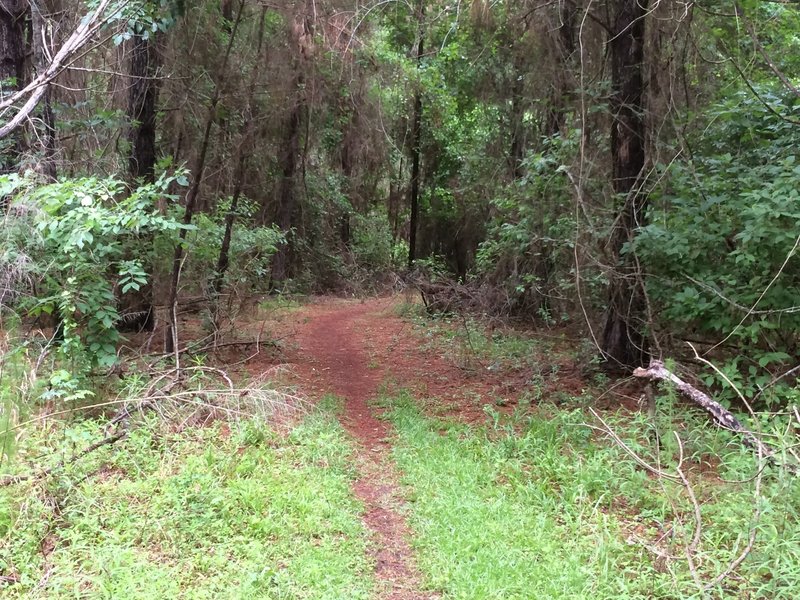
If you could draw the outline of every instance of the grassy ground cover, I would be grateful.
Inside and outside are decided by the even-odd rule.
[[[404,510],[414,537],[410,540],[426,590],[443,600],[700,598],[789,599],[800,598],[800,489],[793,474],[767,465],[759,472],[753,452],[727,431],[717,429],[669,390],[662,390],[653,412],[599,410],[599,414],[629,448],[673,477],[660,479],[642,468],[598,427],[603,425],[589,409],[599,404],[591,387],[578,394],[559,387],[564,374],[536,357],[557,354],[554,343],[477,328],[451,329],[423,321],[420,330],[434,349],[456,350],[480,367],[529,373],[520,401],[513,409],[488,397],[439,400],[401,392],[376,399],[397,432],[389,438],[408,502]],[[117,598],[368,599],[378,591],[361,506],[350,488],[357,474],[354,444],[336,419],[337,402],[330,397],[290,426],[270,427],[261,419],[193,423],[152,413],[123,442],[99,450],[43,480],[0,487],[0,598]],[[5,444],[0,473],[28,472],[70,456],[102,436],[103,420],[54,418],[12,433],[17,442]],[[762,436],[789,452],[794,414],[763,419]],[[6,418],[19,390],[2,385],[0,391]],[[688,488],[674,470],[680,454]],[[476,420],[475,407],[483,405],[486,418]]]
[[[352,476],[351,446],[335,418],[321,412],[309,416],[285,435],[253,421],[171,431],[155,422],[131,433],[130,438],[112,450],[100,450],[77,465],[41,483],[0,488],[0,574],[6,579],[0,593],[4,598],[207,598],[324,599],[368,598],[372,586],[371,567],[365,553],[366,535],[360,520],[360,506],[349,493]],[[26,440],[20,459],[55,450],[68,453],[71,445],[100,434],[91,420],[61,431],[51,427]]]
[[[585,425],[589,420],[583,411],[542,407],[532,415],[505,421],[498,415],[485,426],[445,421],[423,415],[408,395],[383,400],[399,434],[395,455],[409,488],[410,523],[415,532],[420,565],[431,588],[441,590],[445,598],[574,599],[723,597],[728,598],[794,598],[800,590],[800,534],[796,518],[800,498],[795,485],[774,472],[762,480],[762,512],[757,523],[758,543],[736,574],[705,592],[700,588],[727,567],[746,543],[753,516],[753,484],[730,484],[699,475],[691,477],[703,517],[699,543],[693,555],[701,586],[694,580],[683,552],[694,535],[693,509],[681,485],[650,477],[614,445]],[[697,456],[713,448],[723,458],[719,470],[728,479],[752,477],[752,457],[724,433],[712,432],[687,439],[684,450]],[[628,415],[610,421],[621,429],[635,449],[646,452],[645,445],[636,440],[634,432],[648,429],[644,421]],[[665,467],[679,449],[665,438],[662,453]]]

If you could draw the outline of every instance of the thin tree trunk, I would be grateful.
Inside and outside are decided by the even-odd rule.
[[[522,166],[525,150],[524,101],[523,97],[524,89],[524,79],[523,81],[521,70],[517,70],[515,65],[515,76],[511,91],[511,141],[509,153],[510,169],[510,175],[513,180],[517,180],[521,178],[523,174],[523,170]]]
[[[28,8],[28,2],[21,0],[0,0],[0,99],[13,94],[19,87],[24,77],[25,25],[25,18]],[[14,171],[18,165],[21,148],[21,139],[18,131],[0,141],[0,174],[6,174]],[[5,206],[6,200],[0,197],[0,206]]]
[[[216,311],[225,275],[230,262],[230,247],[235,219],[244,181],[247,161],[247,147],[252,136],[252,129],[255,118],[254,101],[255,90],[257,82],[266,21],[266,13],[267,9],[266,4],[261,10],[257,41],[256,59],[251,70],[247,101],[247,113],[240,131],[239,141],[236,152],[236,169],[234,175],[234,188],[231,200],[231,205],[225,219],[225,229],[213,281],[211,286],[212,298]]]
[[[286,118],[283,130],[284,134],[282,149],[279,158],[281,177],[277,191],[278,209],[275,222],[286,237],[286,241],[279,248],[273,258],[271,271],[270,288],[275,289],[288,278],[292,248],[291,232],[297,203],[295,188],[295,179],[300,151],[301,135],[305,129],[306,141],[303,158],[303,169],[308,148],[308,107],[305,88],[306,82],[307,57],[313,52],[313,42],[314,24],[309,16],[314,10],[306,3],[306,14],[302,19],[302,23],[294,22],[289,29],[290,42],[295,52],[294,61],[296,77],[292,92],[292,105]]]
[[[129,72],[130,74],[128,108],[128,116],[131,123],[128,135],[131,150],[129,158],[129,175],[132,180],[141,178],[147,182],[154,181],[156,157],[156,110],[158,91],[157,71],[158,67],[158,55],[152,36],[146,38],[141,34],[135,34],[132,40]]]
[[[281,178],[278,189],[278,210],[275,222],[283,233],[287,236],[286,242],[280,246],[273,259],[271,277],[271,288],[283,282],[288,278],[289,254],[291,250],[289,237],[291,232],[296,201],[295,182],[303,118],[306,107],[302,89],[304,82],[304,78],[300,70],[297,80],[298,97],[288,116],[284,129],[283,149],[280,157],[281,171]]]
[[[389,191],[387,200],[388,210],[388,215],[392,233],[392,243],[395,244],[402,234],[402,225],[400,217],[403,200],[405,196],[400,183],[403,179],[403,158],[401,155],[396,176],[392,175],[389,184]]]
[[[240,173],[236,180],[231,200],[231,204],[225,220],[225,229],[213,281],[211,287],[212,301],[215,306],[218,304],[220,295],[222,288],[225,274],[229,266],[230,260],[229,256],[234,222],[239,201],[241,197],[243,174],[246,161],[242,158],[240,162],[241,167],[237,167],[237,173]]]
[[[351,117],[344,135],[340,159],[340,163],[342,174],[344,178],[344,189],[347,196],[347,200],[351,206],[356,186],[353,181],[354,164],[351,146],[356,126],[356,114],[354,113]],[[351,240],[351,217],[350,210],[346,208],[340,218],[340,240],[345,248],[349,248]]]
[[[409,250],[408,257],[408,269],[411,270],[417,257],[417,235],[419,215],[420,162],[421,149],[422,101],[421,82],[418,82],[418,86],[415,92],[413,113],[412,138],[412,166],[410,192]],[[418,11],[418,39],[416,56],[417,68],[419,74],[424,52],[424,27],[425,7],[424,0],[420,0]]]
[[[612,88],[611,107],[613,119],[611,134],[611,153],[613,168],[613,189],[622,203],[612,230],[609,245],[615,268],[610,278],[607,315],[602,337],[602,347],[608,369],[615,370],[641,366],[646,363],[648,354],[645,334],[645,304],[641,278],[630,255],[621,253],[625,244],[633,240],[637,228],[643,227],[647,197],[642,190],[642,173],[645,163],[645,132],[643,78],[646,0],[618,0],[616,18],[611,31],[610,51],[612,74]]]
[[[201,143],[201,147],[193,166],[192,173],[193,178],[187,194],[183,222],[185,226],[191,225],[201,181],[203,177],[212,126],[216,120],[217,108],[226,76],[228,64],[234,40],[240,23],[245,1],[241,0],[218,76],[215,83],[214,90],[207,114],[204,132]],[[184,244],[186,237],[186,228],[181,228],[179,235],[179,239],[176,245],[173,257],[172,271],[166,304],[168,312],[168,325],[165,329],[165,335],[164,346],[167,353],[176,352],[178,347],[177,342],[178,333],[177,324],[177,297],[181,271],[184,257]]]
[[[135,186],[137,181],[151,183],[155,181],[156,147],[156,114],[158,95],[158,53],[154,38],[137,33],[133,36],[130,45],[128,112],[129,127],[128,138],[130,149],[128,160],[128,175],[131,186]],[[155,325],[154,304],[154,270],[152,264],[145,264],[145,269],[150,275],[150,281],[138,290],[129,292],[120,299],[120,313],[123,317],[119,326],[121,331],[152,331]]]
[[[573,2],[566,0],[560,4],[558,11],[558,31],[555,42],[559,61],[561,66],[555,76],[554,87],[547,118],[546,135],[553,136],[560,134],[564,126],[566,114],[566,108],[571,90],[569,80],[570,72],[573,65],[573,56],[576,50],[575,35],[576,7]]]

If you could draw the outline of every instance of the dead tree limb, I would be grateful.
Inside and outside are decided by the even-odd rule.
[[[744,438],[745,444],[757,450],[762,456],[774,461],[773,453],[756,435],[745,427],[733,414],[712,398],[683,380],[667,369],[662,361],[653,359],[647,368],[636,368],[633,373],[634,376],[655,381],[668,381],[675,385],[676,389],[686,397],[709,413],[717,424],[724,428],[739,434]]]
[[[103,446],[110,445],[128,436],[129,431],[126,429],[119,429],[114,433],[109,435],[89,445],[75,455],[68,459],[60,460],[56,465],[42,469],[34,473],[12,476],[8,476],[0,479],[0,487],[3,487],[27,481],[41,479],[50,475],[55,471],[75,462]]]
[[[18,128],[33,111],[46,92],[51,82],[67,67],[69,63],[78,53],[108,21],[113,16],[119,14],[128,2],[123,2],[109,14],[105,14],[112,0],[100,0],[95,10],[82,20],[57,53],[51,58],[48,66],[23,88],[0,101],[0,115],[5,121],[5,113],[18,103],[27,98],[15,115],[0,127],[0,139],[4,138]]]

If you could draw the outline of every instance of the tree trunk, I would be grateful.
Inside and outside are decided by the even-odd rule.
[[[148,182],[154,181],[156,157],[156,108],[158,93],[157,71],[158,67],[158,56],[152,36],[146,38],[139,33],[132,38],[129,72],[130,79],[129,84],[128,117],[131,124],[128,135],[131,150],[129,158],[129,175],[132,180],[141,178]]]
[[[641,276],[630,253],[623,254],[623,246],[634,239],[636,230],[644,225],[647,196],[642,190],[642,173],[645,163],[645,132],[643,78],[646,0],[617,0],[615,21],[610,32],[610,50],[612,77],[611,109],[612,113],[611,152],[613,171],[613,190],[622,203],[610,235],[609,248],[615,268],[610,277],[608,307],[602,338],[602,347],[607,369],[616,370],[641,366],[646,363],[648,355],[645,334],[645,302]]]
[[[277,203],[278,207],[275,223],[286,236],[286,242],[281,245],[273,258],[271,271],[270,288],[275,289],[289,277],[292,249],[291,234],[297,202],[295,190],[295,179],[298,163],[302,131],[306,130],[306,153],[308,141],[308,108],[306,96],[306,73],[308,59],[313,52],[314,23],[311,16],[313,9],[307,1],[305,6],[306,14],[292,23],[288,29],[290,43],[295,53],[294,57],[295,81],[290,97],[292,103],[284,125],[282,150],[279,156],[281,176],[277,191]]]
[[[559,135],[564,128],[566,113],[570,91],[570,73],[574,63],[573,56],[576,50],[575,35],[576,7],[573,2],[566,0],[560,4],[558,11],[558,21],[554,28],[558,29],[555,38],[556,52],[560,67],[555,74],[552,96],[547,114],[546,135],[553,136]]]
[[[5,97],[14,93],[18,88],[24,77],[25,28],[25,18],[28,8],[28,2],[24,0],[0,0],[0,97]],[[0,174],[6,174],[15,171],[18,165],[21,149],[21,139],[18,132],[0,140]],[[6,205],[5,199],[0,199],[0,205]]]
[[[252,138],[254,123],[256,115],[254,99],[263,44],[267,8],[265,4],[261,11],[257,39],[256,59],[251,69],[247,100],[246,113],[240,131],[239,141],[236,151],[236,169],[234,173],[234,187],[230,207],[225,219],[225,228],[211,289],[215,320],[217,320],[219,298],[223,285],[224,277],[230,263],[230,249],[234,224],[244,182],[247,163],[247,155],[249,143]]]
[[[196,206],[197,198],[205,169],[205,165],[211,131],[217,115],[217,109],[220,99],[223,85],[226,79],[228,64],[235,37],[240,23],[245,1],[241,0],[239,4],[237,15],[230,34],[225,54],[215,83],[213,95],[209,104],[201,147],[192,170],[192,181],[186,196],[186,204],[184,212],[183,225],[191,224]],[[165,330],[164,343],[165,353],[177,352],[178,329],[177,324],[177,300],[180,277],[184,256],[184,245],[186,237],[186,228],[182,228],[179,233],[179,239],[173,254],[172,269],[166,304],[168,315],[168,326]]]
[[[140,34],[135,34],[130,45],[128,113],[130,153],[128,159],[128,174],[132,187],[138,181],[152,183],[155,179],[156,147],[156,114],[158,91],[157,71],[158,67],[158,53],[152,36],[146,37]],[[154,270],[152,264],[144,264],[151,280],[137,291],[131,291],[124,295],[120,303],[120,313],[123,317],[119,329],[123,331],[152,331],[155,325],[154,304]]]
[[[421,81],[415,91],[412,121],[412,167],[410,187],[410,208],[408,270],[411,270],[417,257],[417,235],[419,215],[420,160],[421,151],[422,99]],[[424,0],[421,0],[418,9],[418,37],[416,57],[418,75],[419,74],[424,52],[424,27],[425,5]]]
[[[353,180],[354,164],[352,146],[357,124],[356,112],[351,115],[351,116],[342,140],[342,146],[340,158],[340,166],[344,181],[344,190],[347,196],[347,202],[353,205],[353,198],[356,188],[355,182]],[[345,208],[340,218],[340,229],[339,227],[340,240],[345,248],[349,248],[351,240],[351,214],[349,209]]]
[[[510,150],[509,151],[510,173],[512,180],[517,180],[523,177],[523,170],[522,166],[526,148],[525,126],[524,122],[525,102],[523,97],[524,89],[524,81],[521,68],[518,71],[515,59],[514,81],[511,90],[510,128],[511,138]]]
[[[283,233],[287,236],[286,242],[280,246],[273,259],[271,278],[271,288],[283,282],[288,278],[289,258],[291,247],[289,238],[291,231],[296,202],[295,185],[295,176],[297,167],[303,119],[306,107],[302,89],[304,82],[304,78],[301,71],[297,79],[298,96],[287,118],[284,128],[283,149],[280,157],[281,177],[278,189],[278,210],[275,222]]]

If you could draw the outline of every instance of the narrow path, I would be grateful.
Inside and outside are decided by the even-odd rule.
[[[319,306],[308,312],[305,322],[298,326],[297,337],[300,347],[300,368],[317,389],[324,389],[344,399],[343,425],[358,442],[359,479],[353,485],[354,494],[365,504],[364,522],[373,536],[372,549],[379,589],[378,597],[387,600],[403,600],[433,598],[437,596],[420,591],[421,578],[408,542],[410,531],[399,509],[403,503],[398,482],[398,474],[390,453],[389,439],[393,430],[387,422],[378,418],[369,403],[377,394],[383,373],[368,361],[365,321],[381,308],[373,303],[358,304],[347,302]]]

